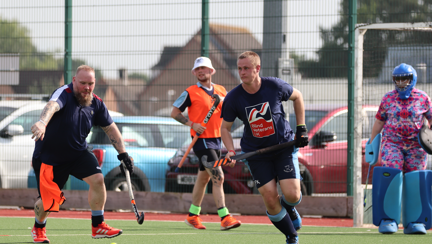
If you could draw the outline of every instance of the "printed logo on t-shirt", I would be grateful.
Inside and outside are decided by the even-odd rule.
[[[267,102],[247,107],[245,108],[251,130],[254,137],[260,138],[269,136],[274,134],[275,132],[274,126],[272,118],[270,104]]]

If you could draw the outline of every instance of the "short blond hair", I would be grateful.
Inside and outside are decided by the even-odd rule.
[[[239,55],[238,60],[242,59],[249,58],[249,59],[254,66],[260,65],[260,58],[258,54],[252,51],[246,51]]]
[[[89,71],[93,71],[91,72],[95,73],[95,70],[91,67],[87,65],[80,65],[77,69],[75,75],[75,76],[82,70]]]

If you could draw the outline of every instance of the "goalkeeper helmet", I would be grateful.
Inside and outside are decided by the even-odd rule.
[[[417,81],[417,74],[414,68],[410,65],[403,63],[394,68],[392,75],[393,77],[393,81],[395,84],[395,88],[398,92],[401,99],[408,99],[410,96],[411,92],[415,85]],[[402,82],[406,81],[407,79],[408,81],[404,86]]]

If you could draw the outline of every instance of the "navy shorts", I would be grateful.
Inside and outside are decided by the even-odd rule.
[[[58,185],[59,189],[63,188],[69,177],[71,175],[81,180],[87,177],[98,173],[102,173],[101,169],[97,160],[97,159],[91,150],[88,147],[86,151],[85,149],[78,158],[73,162],[60,164],[60,165],[53,166],[53,181]],[[39,183],[40,181],[39,179],[41,164],[43,163],[40,158],[34,158],[33,156],[32,163],[36,176],[38,191],[40,195]]]
[[[207,161],[210,162],[214,161],[219,160],[221,156],[221,152],[220,150],[210,149],[206,149],[204,150],[200,150],[196,152],[195,153],[199,160],[199,170],[201,171],[205,171],[205,167],[203,165],[201,160],[202,158],[202,156],[206,155],[207,157]]]
[[[252,175],[257,188],[262,186],[274,179],[278,180],[287,179],[301,179],[297,152],[299,148],[291,147],[276,153],[270,153],[267,159],[263,159],[253,160],[247,160],[247,164]]]

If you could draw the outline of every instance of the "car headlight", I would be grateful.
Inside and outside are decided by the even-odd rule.
[[[189,155],[189,163],[194,165],[199,163],[199,160],[197,156],[195,155]]]
[[[249,188],[253,188],[255,185],[254,181],[253,180],[249,180],[247,181],[247,185]]]

